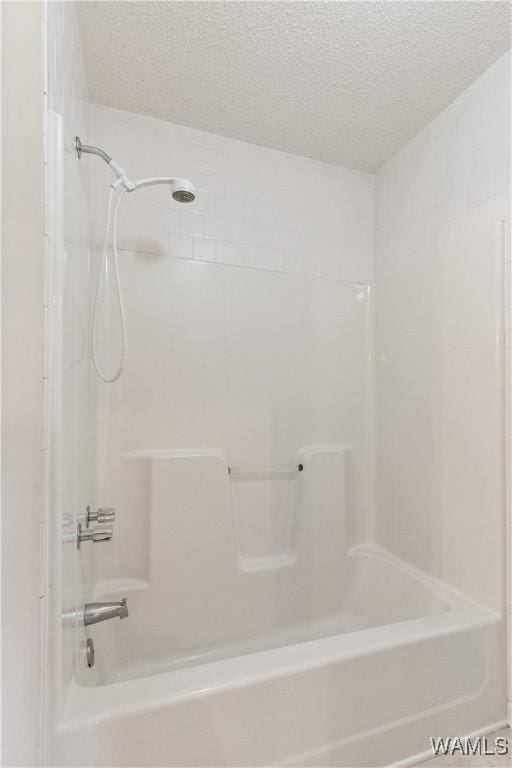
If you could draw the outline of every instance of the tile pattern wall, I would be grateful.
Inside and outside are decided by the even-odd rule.
[[[170,200],[165,188],[148,188],[130,196],[123,207],[120,220],[120,247],[132,251],[163,254],[190,259],[366,283],[373,281],[373,175],[366,174],[197,131],[147,117],[93,105],[90,141],[103,147],[134,177],[165,175],[184,176],[192,179],[198,191],[196,202],[188,207]],[[94,157],[91,162],[95,230],[97,238],[101,240],[107,187],[112,172]]]
[[[376,233],[378,441],[378,501],[379,539],[391,550],[489,604],[502,608],[502,540],[501,503],[494,497],[494,509],[472,509],[476,498],[484,499],[489,485],[499,486],[499,456],[494,456],[501,438],[493,432],[492,404],[498,396],[490,390],[492,367],[484,367],[484,355],[493,351],[493,305],[492,282],[498,251],[499,221],[510,220],[510,57],[507,53],[378,172],[376,179]],[[473,456],[466,428],[460,425],[451,432],[467,438],[449,447],[446,426],[479,385],[482,399],[467,412],[465,422],[481,426]],[[449,504],[446,489],[460,470],[466,471],[466,484],[461,479],[459,500]],[[465,344],[468,357],[460,360],[457,398],[448,377]],[[479,351],[482,367],[469,365],[470,346],[489,333]],[[481,495],[469,500],[465,499],[479,472],[483,472]],[[462,323],[451,350],[447,345],[448,333],[454,333],[455,323]],[[482,323],[475,332],[475,318],[479,317]],[[505,367],[510,374],[510,350]],[[510,451],[506,463],[510,477]],[[476,460],[475,471],[471,470],[471,459]],[[462,518],[457,528],[457,514]],[[507,393],[510,400],[510,377]]]

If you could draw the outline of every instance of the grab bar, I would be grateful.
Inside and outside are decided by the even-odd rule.
[[[228,472],[230,475],[273,474],[289,474],[297,472],[302,472],[304,468],[303,464],[287,465],[252,465],[228,466]]]

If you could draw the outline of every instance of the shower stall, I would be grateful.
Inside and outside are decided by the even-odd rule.
[[[46,23],[50,49],[72,61],[64,87],[50,63],[46,129],[49,326],[50,507],[48,625],[44,759],[46,765],[133,766],[336,766],[411,765],[431,756],[431,737],[489,733],[507,723],[505,526],[510,458],[505,451],[510,336],[509,149],[510,53],[505,53],[376,173],[357,171],[89,102],[74,3],[48,3]],[[114,242],[104,237],[109,188],[115,177],[126,192],[115,209]]]

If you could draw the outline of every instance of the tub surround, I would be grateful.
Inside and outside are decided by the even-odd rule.
[[[430,735],[478,733],[503,727],[506,717],[504,545],[504,375],[510,364],[503,281],[511,280],[503,219],[508,215],[508,55],[504,56],[374,176],[82,101],[84,74],[77,46],[65,56],[75,62],[54,94],[47,136],[58,126],[64,140],[47,144],[63,153],[74,135],[115,155],[133,177],[171,174],[192,179],[198,198],[186,210],[156,186],[125,197],[119,219],[120,268],[128,320],[128,359],[124,376],[115,385],[91,384],[87,339],[89,282],[96,272],[110,172],[102,163],[61,154],[67,198],[58,260],[69,306],[55,318],[63,362],[56,403],[69,418],[57,444],[79,473],[62,464],[60,508],[116,507],[114,541],[78,554],[69,535],[51,576],[55,646],[48,683],[52,715],[47,725],[47,764],[81,766],[408,765],[428,757]],[[61,608],[127,597],[129,618],[87,628],[60,625]],[[77,42],[74,4],[53,3],[47,31]],[[100,327],[100,356],[107,363],[117,355],[116,324]],[[95,640],[97,662],[91,670],[85,665],[84,634]],[[85,463],[68,447],[84,446]]]

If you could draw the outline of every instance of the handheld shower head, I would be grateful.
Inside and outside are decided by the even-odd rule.
[[[169,184],[171,187],[171,194],[174,200],[181,203],[189,203],[195,201],[195,188],[191,181],[185,178],[157,177],[141,179],[133,181],[133,189],[128,190],[131,192],[142,187],[163,184]]]
[[[112,383],[118,380],[124,368],[126,358],[127,336],[124,306],[118,268],[117,230],[117,220],[120,203],[125,193],[130,193],[141,187],[164,184],[170,185],[172,198],[179,203],[190,203],[194,201],[196,196],[194,185],[187,178],[157,177],[145,178],[133,181],[128,178],[125,171],[101,148],[82,144],[79,137],[75,137],[75,147],[79,159],[83,153],[97,155],[107,163],[115,175],[115,180],[111,183],[107,208],[101,270],[98,278],[92,314],[91,337],[91,349],[94,365],[99,376],[105,383]],[[121,347],[119,363],[114,373],[109,376],[103,370],[97,357],[97,319],[99,299],[103,284],[107,280],[109,239],[112,228],[113,269],[114,281],[117,294],[117,304],[119,312],[121,327]],[[119,191],[119,195],[114,206],[112,215],[113,195]]]
[[[188,179],[182,178],[176,178],[171,183],[171,193],[174,200],[181,203],[189,203],[194,201],[195,197],[195,189],[192,183]]]

